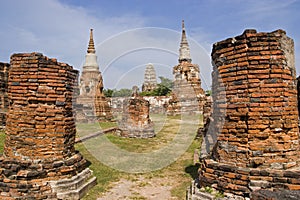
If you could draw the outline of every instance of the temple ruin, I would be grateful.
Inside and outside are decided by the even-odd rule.
[[[8,79],[8,72],[10,67],[9,63],[1,63],[0,61],[0,124],[3,128],[6,124],[6,114],[8,107],[8,102],[7,91],[8,87],[7,83]]]
[[[153,91],[156,87],[157,89],[157,82],[155,69],[153,65],[154,64],[148,63],[150,64],[147,64],[145,71],[144,78],[144,82],[142,86],[142,91]]]
[[[96,52],[94,44],[93,33],[93,28],[90,31],[90,37],[86,56],[85,57],[85,61],[79,82],[79,95],[78,95],[75,107],[76,109],[76,117],[77,121],[82,122],[107,121],[112,120],[112,115],[111,110],[107,101],[103,93],[103,79],[98,65]]]
[[[99,122],[106,121],[111,121],[113,120],[113,116],[111,110],[111,109],[103,92],[103,81],[102,76],[100,76],[99,81],[96,87],[95,98],[95,111],[96,117]]]
[[[132,96],[124,101],[122,117],[122,119],[119,123],[120,134],[122,137],[141,138],[150,138],[155,136],[154,127],[154,125],[149,116],[149,101],[143,99],[138,93],[138,87],[134,85]]]
[[[180,46],[179,51],[179,64],[173,67],[174,83],[173,95],[174,99],[170,101],[173,103],[169,105],[168,112],[169,115],[174,115],[184,113],[190,114],[195,113],[193,114],[198,114],[203,112],[203,106],[205,102],[205,92],[201,87],[201,83],[199,66],[196,64],[192,64],[192,58],[191,60],[189,45],[187,40],[185,28],[183,20],[182,23],[182,34]]]
[[[213,72],[213,111],[211,124],[204,138],[202,164],[199,176],[200,186],[210,186],[220,191],[254,199],[271,199],[272,195],[279,195],[283,192],[288,194],[290,190],[300,190],[300,184],[299,180],[300,174],[298,114],[297,105],[297,93],[294,60],[294,44],[292,39],[286,36],[285,30],[278,30],[269,33],[252,30],[247,30],[241,35],[215,43],[212,50]]]
[[[66,63],[60,63],[55,59],[50,59],[39,53],[25,53],[21,54],[13,54],[11,58],[8,82],[8,97],[9,107],[7,115],[6,136],[3,156],[0,157],[0,199],[80,199],[87,191],[91,187],[96,184],[96,178],[92,176],[92,172],[87,166],[87,162],[79,152],[75,151],[74,144],[76,131],[72,108],[73,84],[78,72]]]

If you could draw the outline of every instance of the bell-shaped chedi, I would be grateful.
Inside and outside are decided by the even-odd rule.
[[[177,105],[173,104],[176,108],[180,107],[180,112],[175,111],[171,105],[169,105],[168,112],[171,115],[183,113],[192,114],[203,113],[203,106],[205,102],[205,95],[204,91],[201,87],[201,83],[199,66],[196,64],[192,64],[192,60],[191,58],[189,45],[187,39],[186,32],[184,24],[184,21],[182,21],[182,33],[180,46],[179,51],[179,64],[173,67],[174,83],[174,87],[173,92],[176,97],[178,101]]]
[[[77,103],[85,105],[90,105],[91,107],[94,103],[94,99],[97,85],[101,76],[101,74],[99,70],[99,64],[98,66],[96,51],[94,46],[93,33],[93,29],[91,29],[90,32],[90,38],[84,64],[82,68],[82,71],[79,82],[79,95],[77,98]]]
[[[77,102],[76,106],[76,118],[78,122],[83,122],[106,121],[111,121],[113,117],[112,116],[111,109],[108,102],[103,93],[103,79],[100,71],[99,70],[99,66],[97,60],[96,50],[94,45],[93,32],[93,28],[90,31],[90,37],[86,57],[85,55],[85,60],[79,82],[79,94],[76,101]]]

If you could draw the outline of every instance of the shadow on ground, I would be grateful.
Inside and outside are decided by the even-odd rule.
[[[190,176],[194,179],[198,178],[198,170],[200,166],[200,164],[198,163],[194,165],[190,165],[185,168],[185,172],[189,174],[190,174]]]

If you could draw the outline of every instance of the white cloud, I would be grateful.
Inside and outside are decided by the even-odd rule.
[[[128,16],[112,18],[107,19],[104,17],[100,19],[90,15],[88,11],[80,7],[73,7],[63,4],[56,0],[28,0],[24,1],[18,0],[2,1],[0,16],[1,15],[0,25],[4,28],[0,32],[0,36],[1,48],[5,50],[1,55],[0,60],[8,62],[9,56],[13,53],[23,51],[29,52],[34,51],[39,51],[50,57],[56,57],[59,61],[68,63],[72,65],[76,68],[80,67],[87,47],[89,32],[89,28],[94,28],[97,35],[98,42],[108,37],[112,34],[134,27],[143,26],[143,18],[136,16]]]

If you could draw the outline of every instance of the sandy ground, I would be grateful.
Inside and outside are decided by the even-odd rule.
[[[146,200],[173,200],[177,198],[171,198],[171,186],[170,181],[166,178],[155,178],[147,179],[142,176],[140,176],[132,180],[121,179],[120,181],[113,183],[110,190],[108,192],[104,193],[102,197],[101,197],[96,200],[130,200],[135,199]]]

